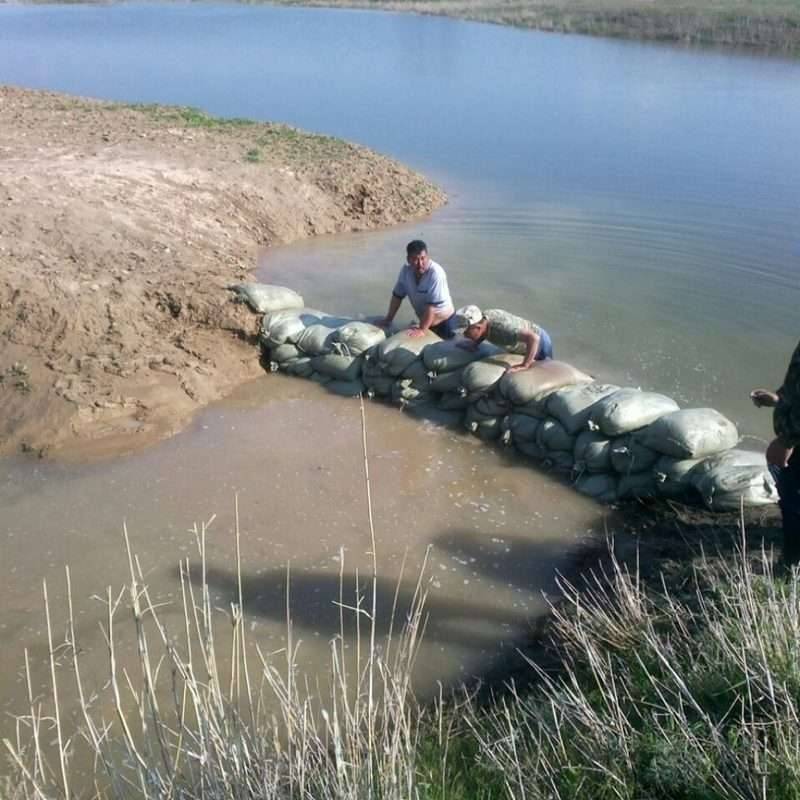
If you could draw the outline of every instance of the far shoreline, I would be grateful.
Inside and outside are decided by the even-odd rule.
[[[373,10],[438,16],[540,31],[699,47],[718,47],[728,51],[800,58],[800,5],[789,0],[765,0],[755,3],[744,0],[698,0],[694,3],[669,1],[659,4],[651,0],[479,0],[253,0],[247,4],[318,8]],[[14,5],[42,5],[38,0],[24,0]],[[54,5],[76,5],[72,0],[55,0]],[[100,5],[103,0],[88,0],[87,5]],[[12,5],[8,0],[0,0],[0,4]]]

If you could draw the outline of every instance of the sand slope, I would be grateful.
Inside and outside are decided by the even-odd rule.
[[[130,450],[180,429],[194,411],[260,371],[253,339],[257,317],[230,301],[225,285],[251,277],[258,248],[311,235],[384,226],[425,214],[446,201],[442,193],[420,176],[362,147],[280,126],[214,119],[188,109],[130,107],[0,86],[0,454],[21,450],[77,457]]]

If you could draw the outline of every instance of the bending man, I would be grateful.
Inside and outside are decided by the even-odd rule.
[[[408,336],[422,336],[428,329],[444,339],[452,338],[455,334],[454,317],[454,309],[444,269],[437,263],[429,258],[425,241],[415,240],[406,245],[407,260],[401,269],[391,297],[387,316],[378,324],[387,328],[392,322],[404,299],[408,298],[418,317],[418,325],[407,330]]]
[[[751,391],[751,399],[757,407],[773,407],[773,425],[776,436],[767,447],[766,458],[777,484],[783,521],[783,561],[790,566],[800,562],[800,452],[794,450],[800,443],[800,343],[793,353],[782,387],[775,392],[761,389]]]
[[[471,341],[473,349],[484,341],[488,341],[513,353],[525,356],[523,362],[517,366],[509,367],[508,372],[516,372],[530,368],[535,362],[553,358],[552,342],[548,333],[539,326],[527,320],[499,309],[490,309],[483,312],[476,306],[470,305],[456,311],[456,328],[463,331],[465,337]]]

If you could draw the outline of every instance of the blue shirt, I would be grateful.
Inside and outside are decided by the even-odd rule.
[[[450,317],[454,312],[454,308],[450,294],[445,271],[438,263],[430,260],[429,268],[421,277],[418,282],[413,268],[407,263],[402,267],[393,291],[394,295],[399,298],[408,298],[418,317],[422,318],[428,306],[433,306],[437,317]]]

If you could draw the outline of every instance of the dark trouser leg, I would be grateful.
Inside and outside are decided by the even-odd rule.
[[[443,339],[452,339],[456,334],[456,330],[455,326],[456,322],[456,315],[454,314],[446,320],[430,328],[431,331],[435,333]]]
[[[777,476],[777,486],[780,498],[780,505],[783,521],[783,559],[785,563],[792,565],[800,563],[800,453],[792,456],[787,467],[780,470]]]

